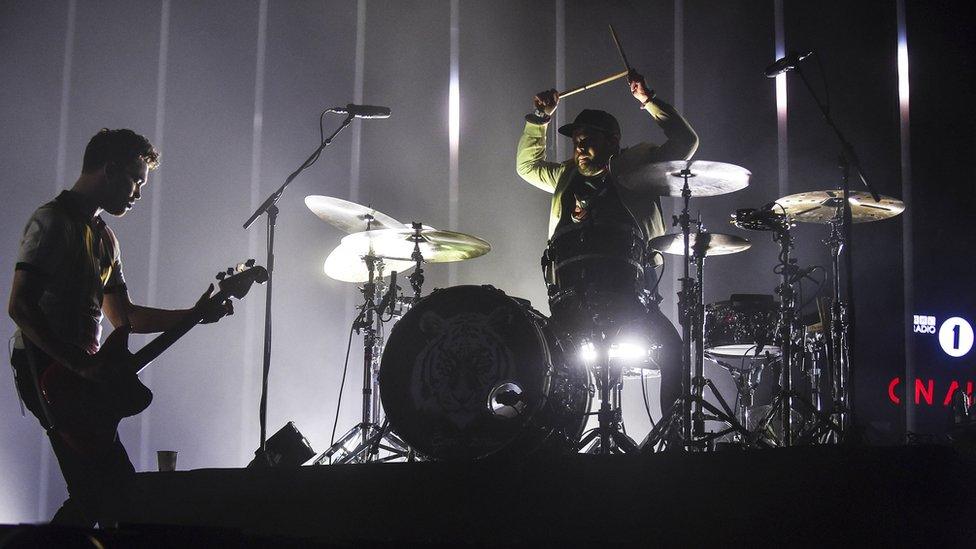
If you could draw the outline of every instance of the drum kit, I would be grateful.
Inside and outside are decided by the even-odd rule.
[[[422,459],[465,460],[567,452],[620,453],[674,449],[700,451],[725,446],[757,448],[841,442],[850,426],[850,365],[846,303],[841,299],[842,195],[837,191],[804,192],[780,198],[759,209],[740,209],[732,215],[732,225],[748,231],[770,233],[779,247],[775,295],[733,294],[727,301],[704,303],[705,258],[749,251],[753,243],[739,235],[711,232],[689,214],[691,201],[745,189],[752,174],[744,168],[719,162],[679,161],[652,164],[620,174],[621,183],[662,196],[681,197],[683,206],[674,223],[682,230],[646,241],[628,225],[578,223],[555,232],[541,259],[552,315],[549,319],[527,302],[488,285],[453,286],[422,296],[424,264],[463,261],[489,253],[491,244],[475,236],[414,223],[407,225],[370,207],[332,197],[308,196],[305,204],[320,219],[348,233],[324,261],[325,274],[337,280],[359,284],[363,299],[352,327],[364,339],[362,420],[313,461],[319,464]],[[621,390],[625,376],[658,374],[668,352],[677,357],[644,314],[659,298],[648,280],[656,252],[677,259],[683,266],[678,302],[682,332],[680,397],[638,445],[622,429]],[[818,267],[802,269],[793,257],[795,223],[825,224],[831,260],[831,297],[817,300],[820,321],[804,325],[796,286]],[[885,196],[877,202],[865,193],[850,193],[851,217],[856,224],[895,217],[905,208],[902,202]],[[738,392],[732,407],[704,372],[706,358],[728,371]],[[756,405],[755,391],[766,369],[773,369],[774,387],[770,402]],[[410,271],[411,295],[403,295],[396,278]],[[807,377],[808,392],[800,392],[793,380],[798,372]],[[598,426],[584,433],[590,415],[597,417]],[[596,412],[589,412],[594,397],[600,401]]]
[[[525,301],[486,284],[449,287],[422,297],[424,265],[467,260],[489,253],[491,244],[473,235],[436,229],[415,221],[408,226],[370,207],[331,197],[308,196],[305,205],[322,220],[348,233],[325,261],[325,274],[337,280],[360,284],[363,301],[352,327],[364,340],[362,420],[313,461],[318,464],[422,459],[465,460],[576,452],[604,454],[673,450],[704,451],[726,446],[755,448],[843,442],[851,433],[853,421],[849,304],[842,299],[841,250],[847,253],[847,296],[852,299],[849,224],[883,220],[900,214],[905,205],[896,199],[849,190],[850,168],[871,191],[854,153],[818,99],[826,120],[842,142],[843,191],[813,191],[783,197],[757,209],[741,209],[732,214],[732,224],[743,230],[770,233],[779,250],[775,295],[733,294],[727,301],[704,303],[705,258],[745,252],[753,245],[744,237],[710,231],[690,214],[690,201],[739,191],[749,186],[750,170],[732,164],[701,160],[629,165],[619,154],[611,162],[609,173],[635,196],[681,198],[682,209],[673,222],[681,231],[647,240],[641,230],[628,224],[591,220],[557,227],[541,258],[552,317],[547,318]],[[622,397],[623,379],[636,376],[643,380],[680,362],[681,393],[639,445],[623,428]],[[825,224],[831,261],[831,297],[817,300],[820,321],[805,325],[799,295],[801,281],[823,267],[800,268],[793,256],[795,223]],[[672,257],[682,265],[678,303],[681,341],[657,309],[657,281],[651,281],[657,257]],[[733,407],[704,373],[705,359],[726,368],[738,388]],[[610,33],[625,70],[558,94],[562,98],[626,77],[632,70],[612,25]],[[770,402],[755,406],[755,394],[763,370],[773,370],[774,388]],[[402,295],[396,277],[410,270],[411,297]],[[809,379],[809,393],[800,393],[793,380],[798,371]],[[538,124],[548,119],[545,112],[538,111],[525,118]],[[591,416],[596,416],[598,427],[585,431]],[[590,412],[592,398],[600,400],[597,412]],[[394,322],[388,338],[385,325]]]

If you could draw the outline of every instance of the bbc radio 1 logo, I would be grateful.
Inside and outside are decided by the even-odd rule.
[[[966,355],[974,347],[974,331],[972,325],[965,319],[958,317],[951,317],[938,324],[935,316],[919,315],[913,315],[914,333],[937,335],[940,345],[945,353],[951,357],[957,358]]]

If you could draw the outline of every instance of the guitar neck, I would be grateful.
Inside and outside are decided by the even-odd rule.
[[[138,374],[151,362],[166,350],[179,339],[199,323],[203,314],[191,309],[189,313],[174,326],[163,332],[134,354],[134,358],[132,364]]]

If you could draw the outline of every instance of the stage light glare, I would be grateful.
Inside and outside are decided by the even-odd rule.
[[[588,363],[595,361],[598,357],[598,353],[596,347],[590,342],[586,342],[581,345],[579,353],[581,358]]]
[[[642,361],[646,360],[648,355],[648,351],[643,345],[633,342],[621,342],[612,344],[609,350],[609,358],[627,362]]]

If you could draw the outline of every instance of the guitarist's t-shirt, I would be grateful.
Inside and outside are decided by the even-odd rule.
[[[25,228],[18,255],[16,269],[30,271],[41,277],[45,288],[39,304],[53,330],[67,341],[90,352],[98,351],[102,314],[101,307],[104,294],[124,288],[120,249],[114,234],[99,217],[89,218],[82,212],[77,195],[70,191],[63,191],[56,199],[43,205],[34,212]],[[18,329],[17,342],[22,341]]]

